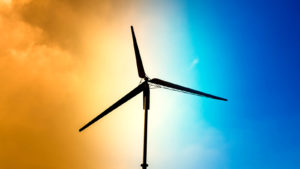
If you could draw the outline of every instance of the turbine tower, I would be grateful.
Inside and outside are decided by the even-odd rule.
[[[134,89],[115,103],[108,108],[89,122],[79,129],[79,133],[106,115],[121,105],[137,95],[138,94],[142,92],[143,92],[143,107],[145,115],[144,116],[144,133],[143,156],[143,163],[141,164],[142,168],[142,169],[146,169],[148,165],[147,162],[147,138],[148,116],[148,112],[150,105],[150,92],[149,83],[152,84],[164,87],[165,88],[175,89],[175,90],[191,94],[193,94],[219,100],[226,101],[227,101],[227,99],[216,96],[199,91],[189,88],[185,87],[175,84],[162,80],[156,78],[150,79],[146,76],[144,68],[142,62],[134,31],[133,26],[131,26],[131,31],[133,40],[133,44],[136,58],[136,61],[138,72],[139,77],[145,80]]]

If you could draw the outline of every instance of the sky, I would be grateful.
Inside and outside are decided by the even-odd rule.
[[[148,163],[150,168],[230,169],[299,168],[300,154],[299,114],[300,74],[300,40],[299,3],[295,1],[255,1],[244,2],[232,0],[195,1],[167,0],[142,1],[94,0],[0,0],[0,7],[0,94],[0,168],[9,169],[19,168],[28,169],[36,168],[53,169],[79,168],[92,169],[101,168],[120,169],[139,168],[142,160],[143,122],[142,95],[137,96],[108,115],[80,134],[79,128],[137,86],[140,81],[138,77],[130,31],[130,25],[134,26],[137,39],[146,73],[150,78],[158,78],[226,98],[230,101],[225,102],[163,89],[152,89],[149,115],[148,142]]]

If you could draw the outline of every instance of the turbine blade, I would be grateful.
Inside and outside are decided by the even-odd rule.
[[[185,87],[175,84],[165,81],[155,78],[150,80],[149,81],[149,82],[163,86],[174,89],[185,92],[194,94],[207,97],[210,98],[216,99],[219,100],[227,101],[227,99],[216,96],[209,94],[199,91]]]
[[[131,29],[133,41],[134,48],[136,59],[137,66],[138,72],[139,77],[141,78],[145,78],[145,73],[141,58],[139,50],[136,39],[134,31],[133,26],[131,26]]]
[[[145,86],[144,84],[145,82],[141,84],[126,95],[111,106],[108,108],[103,112],[97,116],[92,120],[85,125],[81,128],[79,130],[80,132],[94,123],[112,111],[118,107],[132,98],[144,90],[144,86]]]

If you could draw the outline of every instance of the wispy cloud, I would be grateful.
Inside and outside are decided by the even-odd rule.
[[[198,58],[195,58],[192,62],[190,66],[190,69],[192,69],[198,64],[199,60]]]

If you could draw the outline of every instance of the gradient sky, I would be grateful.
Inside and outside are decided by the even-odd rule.
[[[152,78],[156,77],[229,99],[228,103],[162,89],[152,89],[149,116],[148,164],[150,168],[195,169],[231,169],[300,168],[300,140],[299,127],[300,62],[300,4],[295,1],[251,1],[247,2],[233,1],[157,1],[77,0],[0,0],[0,81],[0,168],[7,169],[23,168],[64,169],[68,168],[79,169],[126,169],[139,168],[142,161],[142,144],[143,124],[142,95],[138,96],[105,117],[82,133],[77,132],[79,128],[139,84],[130,31],[130,25],[134,26],[146,73]]]

